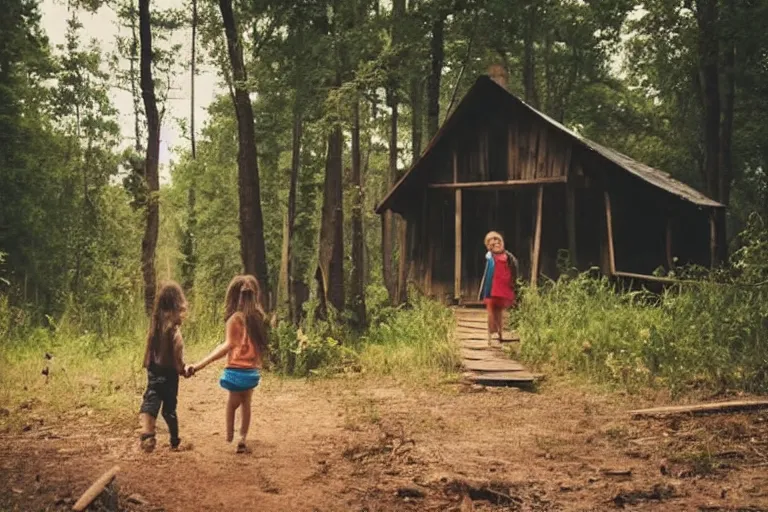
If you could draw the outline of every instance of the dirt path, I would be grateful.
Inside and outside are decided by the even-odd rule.
[[[99,423],[98,417],[84,417],[71,426],[30,424],[28,431],[0,434],[0,510],[66,510],[91,481],[114,464],[120,464],[119,489],[126,510],[208,511],[249,510],[281,511],[470,510],[614,510],[620,507],[650,510],[768,510],[768,415],[756,413],[702,418],[632,421],[624,412],[631,407],[647,404],[619,395],[596,395],[555,383],[546,384],[536,393],[448,384],[422,387],[358,378],[311,382],[268,378],[256,394],[250,454],[236,456],[234,446],[224,443],[223,393],[216,384],[214,371],[183,382],[179,409],[184,450],[173,454],[165,447],[167,435],[161,430],[157,452],[148,455],[138,451],[135,429]],[[138,493],[148,504],[132,504],[125,498]]]

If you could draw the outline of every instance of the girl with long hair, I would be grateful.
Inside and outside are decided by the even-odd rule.
[[[200,362],[192,366],[190,374],[194,374],[213,362],[226,356],[227,363],[220,379],[220,384],[228,393],[226,412],[226,442],[232,442],[234,435],[234,422],[236,410],[241,407],[241,417],[240,436],[237,446],[237,453],[243,453],[247,451],[246,440],[251,420],[251,402],[253,391],[259,384],[268,346],[265,322],[265,313],[260,302],[260,288],[257,279],[251,275],[239,275],[232,280],[228,288],[225,299],[226,340]]]

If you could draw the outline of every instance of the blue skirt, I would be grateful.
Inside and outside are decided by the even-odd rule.
[[[240,392],[250,390],[258,386],[261,377],[259,369],[247,369],[225,368],[220,379],[220,383],[221,387],[229,391],[236,392]]]

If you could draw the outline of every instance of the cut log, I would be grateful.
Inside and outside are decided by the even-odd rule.
[[[629,411],[633,419],[661,417],[673,415],[687,414],[696,415],[716,413],[741,412],[764,409],[768,409],[768,400],[756,400],[754,401],[734,401],[698,404],[679,406],[672,406],[635,410]]]
[[[520,364],[512,360],[506,359],[498,359],[492,360],[464,360],[463,365],[468,371],[491,372],[495,373],[500,372],[517,372],[524,371],[524,367]]]
[[[104,490],[115,477],[121,468],[117,465],[101,475],[83,494],[73,506],[72,510],[81,512],[85,510]]]

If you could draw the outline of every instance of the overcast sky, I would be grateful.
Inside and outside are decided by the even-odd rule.
[[[171,158],[174,148],[189,148],[189,141],[182,137],[176,118],[188,118],[190,111],[190,74],[188,65],[191,51],[191,30],[180,30],[174,36],[173,42],[182,43],[182,49],[178,57],[184,64],[185,71],[176,77],[161,131],[160,163],[166,168],[164,173],[167,178],[167,165]],[[116,52],[116,37],[120,30],[115,12],[108,8],[103,8],[97,13],[92,15],[82,12],[78,13],[83,26],[81,33],[81,40],[85,46],[92,38],[98,40],[106,59],[106,54]],[[65,43],[66,25],[70,14],[65,0],[42,0],[40,6],[43,26],[53,47]],[[207,117],[206,109],[219,90],[217,74],[209,68],[204,68],[199,71],[196,81],[196,133],[199,133]],[[113,88],[112,93],[112,100],[119,112],[121,129],[126,147],[133,144],[133,105],[130,93]],[[162,0],[163,7],[182,7],[182,0]],[[104,61],[103,67],[107,70],[107,65]]]

